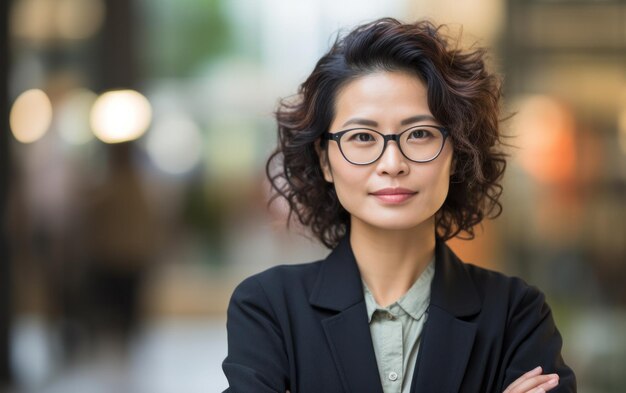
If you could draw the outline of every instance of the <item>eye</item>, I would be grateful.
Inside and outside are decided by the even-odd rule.
[[[351,142],[359,142],[361,143],[374,142],[376,141],[375,136],[368,132],[355,132],[350,134],[349,134],[347,139]]]
[[[359,141],[363,142],[367,142],[375,140],[374,139],[372,135],[367,133],[358,133],[355,138]]]
[[[424,129],[416,129],[409,132],[409,134],[408,139],[425,139],[433,136],[432,132],[430,130]]]

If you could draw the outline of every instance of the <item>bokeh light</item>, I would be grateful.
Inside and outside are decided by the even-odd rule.
[[[91,140],[94,136],[89,124],[89,115],[92,107],[98,95],[87,89],[80,88],[68,92],[59,104],[56,114],[56,119],[59,133],[63,140],[72,145],[81,145]]]
[[[15,2],[11,10],[10,25],[10,31],[13,36],[37,42],[44,42],[53,35],[53,19],[50,15],[54,15],[54,2],[47,0],[23,0]]]
[[[44,42],[55,39],[65,39],[74,40],[91,38],[102,26],[104,21],[106,8],[103,0],[23,0],[15,2],[12,9],[11,22],[11,31],[14,36],[29,40],[33,42]]]
[[[107,92],[98,97],[91,111],[90,123],[94,133],[99,139],[106,143],[117,143],[129,141],[139,138],[145,133],[151,122],[152,112],[151,106],[148,100],[141,94],[132,90],[117,90]]]
[[[518,158],[523,169],[536,180],[545,183],[551,183],[569,181],[574,176],[575,166],[574,120],[571,111],[564,105],[552,97],[540,95],[533,95],[522,99],[516,121],[516,134],[519,138],[519,153]]]
[[[58,0],[58,5],[56,17],[56,26],[58,34],[61,38],[72,39],[85,39],[94,35],[101,27],[103,23],[105,15],[105,7],[102,0]]]
[[[24,92],[18,97],[14,103],[10,113],[10,126],[14,136],[17,140],[23,143],[31,143],[39,139],[46,133],[50,126],[52,119],[52,105],[46,93],[39,89],[32,89]]]
[[[177,114],[163,119],[162,121],[155,123],[150,133],[147,137],[146,146],[149,155],[156,166],[164,172],[172,174],[183,174],[191,170],[198,165],[201,159],[202,151],[202,138],[199,130],[196,124],[191,120],[181,114]]]

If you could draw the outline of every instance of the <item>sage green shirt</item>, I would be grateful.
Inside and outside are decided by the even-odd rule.
[[[369,325],[381,380],[384,393],[408,393],[410,390],[423,327],[427,316],[427,310],[430,300],[430,291],[432,279],[434,275],[434,258],[408,291],[397,301],[387,307],[381,307],[377,303],[363,280],[364,295],[368,316]]]

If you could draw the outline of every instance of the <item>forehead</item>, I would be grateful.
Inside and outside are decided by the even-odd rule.
[[[342,122],[351,117],[359,117],[373,120],[379,122],[394,122],[399,119],[422,114],[431,115],[428,105],[427,87],[418,76],[403,71],[381,71],[361,76],[349,82],[340,89],[335,100],[335,115],[334,122]]]

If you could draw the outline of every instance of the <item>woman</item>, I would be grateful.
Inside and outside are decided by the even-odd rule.
[[[277,111],[279,146],[268,162],[267,170],[273,189],[289,203],[290,211],[332,252],[323,260],[301,265],[278,266],[244,280],[233,293],[228,312],[228,355],[222,365],[232,392],[351,393],[384,392],[575,392],[575,377],[560,355],[562,340],[541,292],[522,281],[461,262],[443,242],[463,232],[472,236],[472,228],[486,216],[499,214],[500,181],[505,167],[504,155],[499,151],[499,116],[500,82],[484,68],[484,50],[464,51],[455,49],[435,25],[425,21],[407,25],[387,17],[358,27],[337,42],[319,61],[293,101],[283,101]]]

